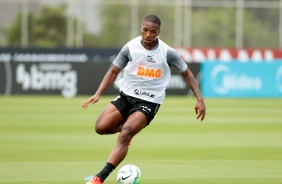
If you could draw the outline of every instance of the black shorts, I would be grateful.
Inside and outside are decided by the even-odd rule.
[[[147,125],[149,125],[151,121],[152,121],[160,106],[160,104],[149,102],[144,100],[129,96],[121,92],[119,96],[118,96],[112,101],[111,102],[119,111],[125,120],[127,120],[128,116],[134,112],[139,111],[143,113],[147,118]]]

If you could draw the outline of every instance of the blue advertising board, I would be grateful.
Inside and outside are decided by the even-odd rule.
[[[237,61],[231,62],[222,62],[218,61],[212,62],[203,62],[201,65],[201,76],[202,74],[201,88],[202,92],[205,97],[282,97],[282,60],[272,62],[241,62]]]

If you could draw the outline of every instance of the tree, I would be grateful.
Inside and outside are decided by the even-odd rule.
[[[261,10],[249,9],[244,12],[244,35],[243,33],[244,39],[244,44],[243,42],[244,47],[263,47],[278,48],[279,46],[279,10],[277,9],[263,9]]]
[[[31,13],[28,14],[28,47],[54,47],[65,46],[66,40],[67,22],[67,18],[64,14],[66,7],[65,5],[61,5],[61,6],[53,8],[49,7],[43,7],[42,11],[38,17]],[[16,19],[14,23],[5,31],[6,39],[7,37],[7,42],[9,46],[20,46],[21,42],[21,32],[22,24],[21,22],[23,14],[19,14]]]
[[[32,37],[33,36],[34,38],[30,44],[31,46],[44,47],[58,47],[65,46],[66,42],[67,28],[67,18],[64,14],[66,8],[65,4],[56,8],[46,7],[43,8],[40,15],[36,20],[35,25],[32,31],[33,33]]]
[[[191,12],[191,47],[236,47],[236,8],[193,8]],[[122,47],[126,42],[132,38],[131,31],[131,10],[132,6],[128,5],[104,5],[99,9],[102,26],[100,33],[96,34],[92,34],[87,32],[83,32],[83,47]],[[31,13],[28,14],[28,45],[31,47],[65,47],[67,40],[67,17],[65,12],[67,7],[65,4],[58,7],[44,7],[38,17]],[[279,13],[278,9],[266,9],[262,10],[252,9],[244,9],[243,32],[243,47],[278,47],[279,27]],[[138,21],[137,25],[139,26],[144,17],[149,14],[156,14],[162,19],[161,32],[160,38],[170,45],[174,46],[175,11],[177,11],[174,6],[160,6],[138,5]],[[21,25],[22,16],[20,13],[17,18],[5,32],[7,42],[9,46],[20,46],[21,40]],[[75,19],[74,24],[79,22]],[[71,40],[74,44],[76,40]]]
[[[132,39],[131,34],[131,6],[125,5],[126,6],[118,5],[113,5],[111,6],[104,6],[102,9],[101,7],[100,18],[101,16],[103,21],[101,33],[92,37],[91,36],[92,42],[91,46],[96,47],[120,47],[124,45],[128,40]],[[137,26],[138,24],[138,31],[144,17],[149,14],[156,14],[160,17],[163,22],[161,30],[161,38],[165,41],[170,44],[174,43],[173,39],[174,39],[173,35],[174,21],[173,17],[174,13],[174,7],[169,7],[147,6],[139,6],[138,21]],[[139,33],[134,36],[138,36],[140,32]]]
[[[232,8],[224,8],[226,9],[218,8],[204,8],[200,9],[195,9],[192,14],[192,47],[235,47],[236,21],[236,13],[235,15],[236,10]]]
[[[14,23],[12,24],[11,25],[8,29],[3,31],[7,40],[7,44],[10,46],[16,46],[16,47],[21,45],[21,37],[22,19],[22,14],[19,14],[16,19]],[[28,28],[29,38],[29,42],[31,41],[33,37],[32,38],[33,33],[32,28],[33,30],[33,25],[35,22],[34,18],[35,19],[34,15],[29,13],[28,16],[28,23],[29,21]]]

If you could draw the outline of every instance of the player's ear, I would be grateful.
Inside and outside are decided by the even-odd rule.
[[[157,34],[157,36],[159,36],[161,31],[159,30],[161,29],[158,29]]]
[[[142,22],[140,26],[141,31],[144,25],[144,22]]]

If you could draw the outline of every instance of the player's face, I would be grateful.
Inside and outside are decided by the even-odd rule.
[[[160,32],[159,25],[157,24],[145,21],[144,21],[142,25],[141,26],[141,30],[142,44],[148,46],[149,46],[155,43],[156,39]]]

